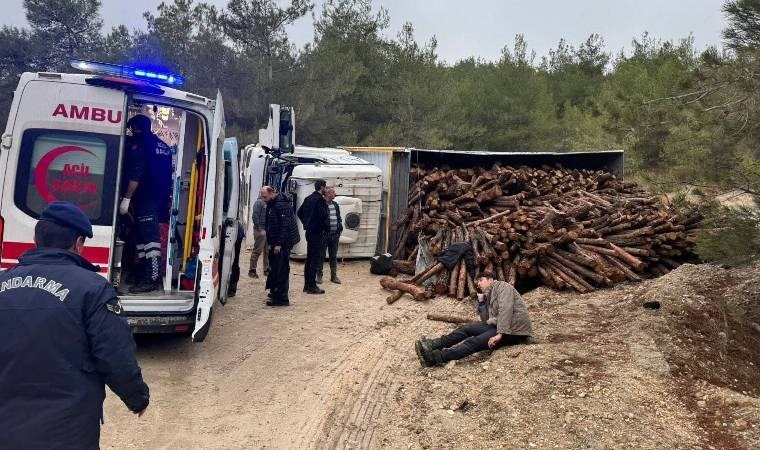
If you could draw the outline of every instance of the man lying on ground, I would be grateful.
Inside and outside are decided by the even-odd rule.
[[[420,339],[415,344],[415,349],[422,366],[432,366],[463,358],[486,349],[494,349],[507,345],[516,345],[526,342],[533,333],[525,302],[510,283],[495,280],[492,272],[482,272],[476,282],[482,294],[478,294],[478,310],[482,322],[462,325],[449,334],[435,339]]]

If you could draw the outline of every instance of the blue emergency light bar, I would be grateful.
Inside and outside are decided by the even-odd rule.
[[[185,78],[179,75],[175,74],[158,71],[151,69],[146,69],[107,63],[82,60],[71,60],[71,66],[77,69],[93,73],[146,81],[169,86],[180,86],[184,84]]]

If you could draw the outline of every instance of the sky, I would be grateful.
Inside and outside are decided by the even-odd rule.
[[[540,57],[547,54],[563,38],[576,47],[595,32],[604,38],[607,50],[615,54],[630,48],[632,39],[647,32],[653,37],[665,40],[678,40],[693,34],[698,49],[721,45],[721,30],[726,22],[720,9],[724,0],[416,0],[372,0],[374,9],[384,8],[388,10],[391,22],[386,34],[395,37],[405,22],[412,22],[417,41],[427,41],[434,35],[438,42],[438,55],[444,61],[451,63],[472,56],[488,60],[499,60],[503,46],[512,47],[515,34],[524,34],[530,48]],[[102,14],[106,28],[122,23],[131,29],[145,29],[144,11],[154,11],[160,0],[102,0]],[[313,18],[310,14],[290,26],[288,32],[291,41],[299,47],[313,40]],[[0,21],[3,25],[26,26],[22,0],[10,0],[3,8],[5,13]],[[228,0],[205,0],[222,9]],[[315,14],[319,14],[325,0],[316,0]],[[282,5],[288,0],[276,0]]]

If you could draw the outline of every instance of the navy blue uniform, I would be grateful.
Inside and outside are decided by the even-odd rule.
[[[152,133],[147,132],[137,137],[130,137],[127,141],[126,176],[128,180],[138,182],[138,186],[133,195],[131,203],[134,209],[138,237],[137,250],[140,261],[144,268],[146,281],[158,282],[160,275],[161,246],[160,242],[159,223],[169,221],[169,199],[172,188],[172,155],[171,150],[165,143]]]
[[[46,248],[30,250],[21,257],[19,265],[0,274],[0,447],[17,449],[98,448],[101,416],[106,384],[117,394],[132,412],[143,411],[149,404],[149,390],[142,378],[141,371],[134,355],[135,344],[126,320],[118,315],[121,309],[114,290],[89,262],[74,253],[59,249]]]

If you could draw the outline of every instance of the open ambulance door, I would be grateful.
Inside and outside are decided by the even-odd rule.
[[[123,90],[56,81],[61,77],[25,73],[22,77],[15,95],[7,132],[3,137],[0,164],[0,214],[0,246],[2,250],[0,269],[6,269],[16,265],[20,256],[27,250],[34,248],[34,227],[40,215],[50,202],[57,200],[70,201],[83,210],[93,224],[93,238],[86,240],[83,257],[100,268],[99,273],[108,278],[111,263],[118,184],[120,154],[123,138],[126,96]]]
[[[206,233],[211,235],[210,239],[214,242],[211,255],[206,254],[200,259],[201,263],[200,283],[195,286],[197,299],[195,316],[196,320],[192,338],[193,342],[202,342],[207,335],[211,324],[212,308],[217,296],[220,281],[218,267],[220,260],[220,241],[225,238],[216,234],[217,230],[204,231],[203,239],[207,239]],[[220,170],[219,163],[224,164],[222,156],[224,137],[224,114],[222,96],[218,90],[215,104],[212,131],[210,137],[209,161],[207,179],[211,182],[207,184],[206,194],[213,191],[219,192]],[[216,220],[221,218],[221,198],[217,195],[210,196],[206,195],[204,206],[204,221],[208,220],[208,217],[214,217],[214,225],[222,226]],[[215,175],[212,178],[212,168]]]
[[[235,256],[235,245],[238,235],[238,212],[239,194],[238,145],[235,137],[224,139],[224,164],[223,225],[222,237],[224,237],[221,266],[221,281],[219,297],[221,304],[226,305],[233,263]]]

